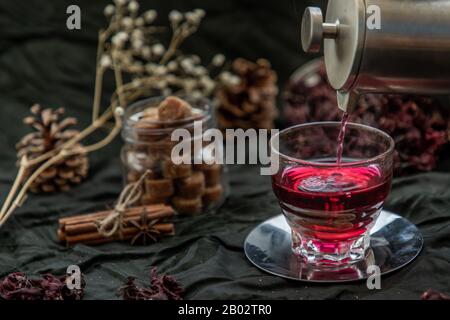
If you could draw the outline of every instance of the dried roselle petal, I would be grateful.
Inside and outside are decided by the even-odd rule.
[[[135,284],[135,280],[137,280],[133,277],[129,277],[126,282],[125,285],[120,288],[119,287],[119,291],[122,296],[124,300],[153,300],[154,293],[151,289],[140,287]]]
[[[158,276],[156,268],[152,268],[151,273],[151,288],[155,291],[166,296],[167,296],[167,300],[180,300],[183,293],[183,290],[180,284],[174,277],[166,275]]]
[[[24,274],[20,272],[16,272],[8,275],[0,281],[0,295],[3,299],[8,300],[36,300],[40,298],[42,293],[41,289],[35,287],[32,283]]]
[[[40,287],[42,288],[43,292],[43,299],[46,300],[63,300],[62,292],[62,288],[65,286],[65,282],[62,282],[57,278],[50,274],[46,274],[40,282]]]
[[[24,273],[16,272],[7,276],[0,281],[0,295],[3,299],[10,300],[71,300],[75,299],[80,300],[83,296],[85,283],[82,280],[82,287],[79,289],[74,289],[72,290],[67,287],[66,280],[66,276],[58,278],[50,274],[43,275],[41,279],[29,279]]]
[[[23,288],[29,287],[29,282],[27,278],[24,274],[20,272],[15,272],[17,273],[12,273],[1,280],[0,285],[0,293],[11,291]]]
[[[421,299],[424,300],[450,300],[450,296],[435,290],[431,289],[429,289],[422,294]]]
[[[182,298],[183,289],[179,283],[174,277],[166,275],[158,276],[156,268],[152,268],[150,275],[150,288],[141,287],[135,284],[136,279],[132,277],[129,277],[124,285],[119,290],[120,293],[125,300],[181,300]]]

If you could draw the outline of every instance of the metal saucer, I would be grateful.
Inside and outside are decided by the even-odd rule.
[[[365,260],[349,265],[334,267],[319,267],[306,264],[291,251],[291,233],[283,215],[280,215],[265,221],[252,230],[245,240],[244,248],[246,256],[254,265],[263,270],[274,275],[294,280],[312,282],[333,283],[355,281],[368,278],[373,272],[368,266],[378,266],[381,276],[397,270],[413,261],[419,254],[423,246],[423,238],[417,227],[407,220],[393,213],[383,210],[371,232],[370,248],[367,253]]]

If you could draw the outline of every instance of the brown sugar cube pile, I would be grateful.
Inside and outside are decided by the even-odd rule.
[[[142,117],[136,125],[138,138],[144,141],[145,150],[143,156],[138,159],[140,167],[136,167],[128,172],[128,182],[134,182],[138,180],[142,170],[151,170],[152,174],[145,180],[145,191],[141,198],[141,205],[149,205],[163,203],[167,204],[171,203],[177,212],[181,214],[194,215],[202,212],[204,204],[210,204],[217,203],[223,195],[223,190],[221,185],[222,171],[222,165],[216,164],[211,165],[205,164],[196,165],[186,164],[176,164],[170,159],[172,148],[177,142],[170,141],[170,134],[159,134],[161,130],[184,125],[180,121],[185,120],[200,119],[204,115],[198,114],[187,102],[175,97],[168,97],[156,107],[150,107],[143,112]]]
[[[205,177],[202,171],[195,172],[189,177],[182,179],[176,180],[176,194],[181,197],[187,199],[193,199],[201,197],[205,191]]]
[[[177,212],[181,213],[179,214],[193,215],[201,213],[203,204],[202,203],[202,198],[200,197],[192,199],[187,199],[180,197],[177,196],[172,198],[172,204]]]

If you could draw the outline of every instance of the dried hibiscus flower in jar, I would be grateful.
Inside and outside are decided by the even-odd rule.
[[[449,140],[449,114],[441,102],[436,98],[407,95],[366,94],[362,96],[358,105],[350,115],[350,121],[367,125],[380,129],[392,136],[396,144],[394,171],[396,175],[404,175],[424,171],[430,171],[436,167],[442,148]],[[328,84],[324,63],[320,60],[314,60],[298,70],[291,78],[284,93],[285,106],[284,113],[287,125],[292,125],[317,121],[340,121],[343,113],[337,108],[336,91]]]

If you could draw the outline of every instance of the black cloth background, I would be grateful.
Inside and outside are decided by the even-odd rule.
[[[259,176],[258,167],[230,166],[231,195],[218,213],[183,219],[177,223],[177,236],[146,247],[117,243],[93,247],[81,245],[69,248],[60,245],[56,238],[57,218],[89,212],[112,204],[122,187],[119,154],[121,142],[118,138],[113,144],[91,156],[90,179],[68,193],[46,196],[31,196],[0,231],[0,276],[19,270],[33,275],[48,272],[63,274],[68,265],[78,264],[87,277],[86,299],[118,299],[116,289],[122,285],[127,276],[135,276],[148,283],[150,266],[158,266],[160,272],[172,274],[178,278],[186,289],[186,299],[418,299],[423,291],[429,288],[450,292],[450,213],[450,174],[446,171],[448,157],[444,157],[437,172],[396,179],[385,207],[406,217],[418,225],[425,238],[425,249],[416,261],[401,271],[383,278],[381,291],[369,291],[364,282],[340,285],[314,285],[285,280],[261,272],[247,261],[242,250],[244,238],[256,224],[280,212],[272,192],[269,178]],[[80,128],[89,122],[93,93],[97,30],[106,24],[102,11],[107,1],[90,1],[0,0],[0,193],[3,200],[15,176],[15,144],[27,131],[21,122],[31,104],[38,102],[46,106],[65,106],[69,114],[80,118]],[[156,8],[163,18],[173,8],[182,11],[202,6],[207,12],[207,17],[199,32],[185,44],[184,49],[208,58],[219,51],[231,58],[241,56],[249,59],[268,58],[279,73],[281,87],[293,71],[310,57],[300,54],[299,35],[299,17],[305,6],[319,1],[224,0],[155,0],[141,2],[145,8]],[[65,26],[67,7],[70,3],[80,5],[82,12],[82,31],[68,31]],[[110,81],[106,85],[104,106],[113,87]]]

